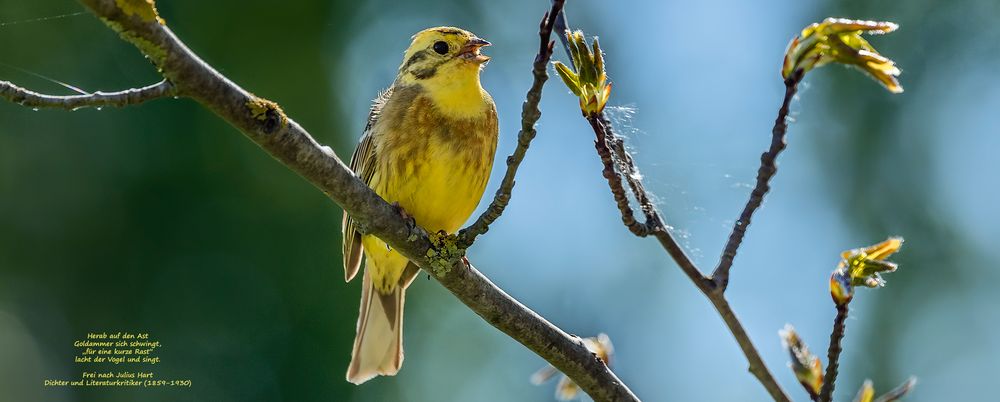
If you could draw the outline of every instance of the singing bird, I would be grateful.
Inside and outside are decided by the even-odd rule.
[[[413,36],[393,84],[374,100],[363,135],[350,163],[354,172],[387,202],[395,203],[427,231],[454,233],[467,220],[482,198],[492,167],[498,135],[497,113],[492,98],[480,85],[480,72],[490,57],[480,54],[480,48],[491,44],[466,30],[450,27],[438,27],[424,30]],[[365,263],[360,308],[351,360],[346,377],[349,382],[360,384],[378,375],[395,375],[403,364],[402,323],[405,291],[420,270],[376,236],[359,234],[352,218],[345,213],[343,224],[343,253],[346,282],[358,274],[364,256]]]

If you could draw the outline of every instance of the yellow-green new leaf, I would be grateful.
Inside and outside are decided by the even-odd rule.
[[[577,76],[570,68],[561,62],[555,61],[553,63],[558,74],[566,86],[577,96],[581,96],[581,90]]]
[[[881,273],[893,272],[898,268],[897,264],[884,260],[900,249],[903,243],[903,237],[891,237],[885,241],[871,246],[844,251],[841,255],[842,259],[838,266],[837,270],[850,279],[850,284],[856,286],[864,286],[873,288],[884,286],[884,281],[881,277]]]
[[[594,36],[593,44],[592,42],[594,61],[595,70],[598,74],[597,77],[597,81],[606,81],[606,76],[604,68],[604,61],[602,52],[599,45],[598,38]]]
[[[591,45],[588,44],[582,31],[571,32],[567,30],[566,34],[569,52],[573,61],[573,68],[558,62],[553,63],[558,74],[567,86],[579,99],[581,111],[585,117],[601,113],[606,105],[610,95],[611,86],[607,81],[604,58],[596,37]]]
[[[822,22],[812,24],[802,30],[800,36],[793,38],[786,51],[781,74],[786,80],[797,73],[803,74],[814,68],[824,65],[830,62],[836,62],[856,67],[875,79],[894,94],[904,91],[896,78],[901,73],[893,61],[880,55],[861,35],[866,34],[878,34],[891,32],[899,27],[895,23],[844,19],[840,18],[828,18]]]

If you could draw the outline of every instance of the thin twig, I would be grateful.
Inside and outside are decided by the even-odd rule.
[[[518,135],[518,143],[513,153],[506,159],[507,169],[493,200],[475,222],[459,232],[458,246],[463,249],[471,246],[478,236],[487,232],[490,224],[500,217],[509,202],[514,185],[517,171],[532,141],[536,135],[535,125],[541,115],[539,107],[543,87],[548,78],[547,70],[549,61],[552,55],[554,42],[550,40],[556,20],[556,16],[562,13],[564,0],[556,0],[552,2],[551,9],[543,16],[539,28],[540,43],[538,52],[533,63],[533,83],[522,106],[521,123],[521,128]]]
[[[842,349],[841,342],[845,335],[846,320],[848,316],[848,303],[837,304],[837,312],[830,338],[830,343],[828,351],[828,363],[824,377],[819,397],[819,402],[831,402],[838,374],[839,360]]]
[[[616,135],[603,112],[595,118],[598,124],[591,123],[597,137],[598,154],[604,164],[604,176],[608,181],[622,215],[622,220],[636,236],[644,237],[651,234],[656,238],[685,274],[706,295],[712,290],[713,282],[702,273],[674,237],[673,233],[663,223],[663,219],[642,183],[642,178],[631,154],[625,148],[624,142],[620,136]],[[624,176],[647,221],[641,224],[643,233],[638,233],[627,223],[627,219],[636,220],[621,187],[621,176]],[[614,152],[614,158],[600,154],[610,147]],[[620,175],[613,170],[617,164]],[[623,196],[619,200],[619,193]]]
[[[775,401],[788,402],[790,399],[767,367],[755,346],[722,292],[716,292],[712,281],[703,275],[661,222],[658,212],[650,201],[647,193],[635,168],[633,159],[601,115],[587,117],[596,135],[595,147],[603,165],[602,173],[608,183],[622,217],[623,222],[636,236],[654,235],[668,253],[689,278],[712,303],[736,340],[748,361],[749,370],[766,389]],[[616,171],[616,167],[632,173],[629,179],[630,186],[640,204],[647,203],[649,212],[646,223],[637,222],[627,198],[620,174]],[[612,153],[612,147],[619,156],[617,162]],[[650,226],[649,222],[656,222],[657,226]],[[620,144],[614,148],[608,144]]]
[[[0,81],[0,97],[14,103],[33,108],[58,108],[72,110],[87,107],[106,107],[110,106],[121,107],[139,104],[151,100],[173,96],[175,92],[173,85],[168,80],[164,80],[159,83],[140,88],[134,88],[116,92],[96,92],[88,94],[61,96],[43,94],[20,87],[8,81]]]
[[[621,214],[623,224],[635,235],[641,237],[647,236],[651,231],[647,224],[636,219],[620,176],[616,169],[616,164],[609,146],[608,138],[610,134],[601,116],[591,115],[586,118],[596,134],[595,148],[603,164],[602,174],[607,181],[616,204]]]
[[[602,112],[600,117],[607,133],[606,137],[606,141],[614,153],[615,160],[622,174],[628,182],[630,188],[646,218],[646,226],[654,230],[662,226],[663,224],[658,211],[644,187],[640,174],[631,155],[625,148],[623,139],[614,133],[613,127]]]
[[[733,335],[747,359],[749,364],[749,370],[767,390],[774,401],[783,402],[791,402],[790,398],[776,380],[761,357],[759,353],[722,293],[708,293],[707,295]]]
[[[433,276],[462,302],[488,322],[539,355],[570,378],[596,401],[639,401],[629,388],[598,358],[586,348],[579,337],[570,335],[545,320],[497,287],[458,254],[447,254],[447,248],[437,248],[423,229],[400,216],[395,208],[387,203],[353,173],[329,148],[318,143],[307,131],[286,115],[276,103],[253,95],[204,62],[173,33],[157,15],[152,1],[129,4],[125,11],[116,0],[78,0],[87,8],[147,56],[170,82],[158,84],[163,93],[151,90],[143,96],[125,95],[124,105],[173,94],[180,94],[194,100],[232,125],[278,161],[313,184],[352,216],[364,232],[376,236]],[[50,97],[24,98],[15,90],[7,99],[16,102],[45,100],[38,107],[55,107]],[[68,102],[82,102],[77,106],[97,106],[92,97]],[[93,94],[109,105],[120,105],[103,94]]]
[[[800,69],[785,81],[785,95],[772,131],[772,140],[769,149],[760,156],[761,161],[756,180],[756,184],[740,216],[735,223],[716,268],[711,276],[719,292],[724,292],[728,286],[730,269],[755,211],[761,206],[764,197],[770,188],[769,182],[777,171],[776,160],[778,156],[786,146],[787,119],[790,103],[797,91],[797,85],[801,81],[803,74]]]
[[[652,234],[698,288],[704,292],[709,292],[712,288],[712,282],[704,276],[676,240],[666,226],[644,187],[631,155],[624,147],[622,139],[614,133],[609,122],[603,114],[587,118],[596,134],[595,146],[604,167],[602,174],[606,178],[622,217],[623,222],[633,234],[642,237]],[[621,181],[621,176],[625,176],[630,189],[637,200],[646,218],[645,222],[637,222]],[[616,172],[616,166],[624,172]]]
[[[625,148],[623,139],[614,133],[612,126],[603,113],[598,116],[604,133],[597,134],[599,143],[604,138],[605,148],[610,147],[613,152],[613,161],[620,171],[620,175],[616,174],[616,179],[620,183],[620,176],[624,176],[632,193],[644,214],[646,219],[643,224],[648,232],[644,235],[635,233],[640,236],[651,234],[656,237],[661,244],[685,273],[700,290],[707,292],[712,290],[714,284],[711,280],[704,276],[676,240],[670,231],[664,224],[659,212],[642,183],[641,176],[630,153]],[[605,178],[610,167],[613,173],[613,166],[602,156],[602,161],[605,165]],[[626,209],[618,208],[623,212],[623,222],[627,211],[631,216],[632,211],[626,201]],[[602,150],[598,149],[599,155]],[[613,194],[616,189],[612,188]]]
[[[570,53],[567,36],[565,34],[569,27],[568,20],[563,9],[557,14],[554,26],[554,30],[562,45],[570,61],[573,59],[572,54]],[[550,0],[553,4],[558,0]]]

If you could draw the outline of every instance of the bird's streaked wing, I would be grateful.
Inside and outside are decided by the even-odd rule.
[[[392,94],[392,87],[379,94],[373,102],[363,136],[351,159],[350,167],[359,177],[363,182],[369,185],[376,169],[376,156],[373,144],[373,135],[372,130],[378,118],[383,107]],[[361,241],[361,234],[357,231],[355,222],[345,211],[343,218],[343,252],[345,275],[345,280],[350,281],[358,272],[361,264],[363,253],[363,247]]]

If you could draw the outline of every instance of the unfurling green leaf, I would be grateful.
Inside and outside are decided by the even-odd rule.
[[[584,116],[596,115],[604,109],[609,98],[611,87],[607,80],[603,55],[596,37],[591,45],[588,45],[582,31],[566,31],[568,46],[573,63],[573,69],[557,61],[553,63],[557,72],[563,81],[574,94],[579,97],[581,110]]]
[[[881,277],[881,273],[893,272],[898,268],[897,264],[884,260],[900,249],[904,241],[902,237],[891,237],[885,241],[868,247],[849,250],[843,252],[841,265],[845,267],[851,279],[851,284],[855,286],[879,287],[884,286],[885,282]]]
[[[887,22],[866,21],[837,18],[828,18],[820,23],[814,23],[803,29],[800,35],[792,39],[785,54],[782,71],[782,75],[786,80],[796,74],[803,74],[814,68],[833,62],[854,66],[871,76],[893,93],[899,93],[903,91],[896,77],[901,73],[893,61],[880,55],[861,35],[865,33],[872,34],[890,33],[899,27],[895,23]]]
[[[884,286],[885,282],[881,277],[881,273],[893,272],[898,268],[897,264],[884,260],[900,249],[903,243],[903,237],[892,237],[884,241],[872,246],[844,251],[841,255],[842,259],[830,277],[830,289],[833,300],[839,305],[847,304],[853,297],[854,287],[859,286],[874,288]]]
[[[566,86],[576,95],[581,97],[581,92],[578,78],[574,72],[566,65],[557,61],[554,64],[556,71],[563,81]]]

